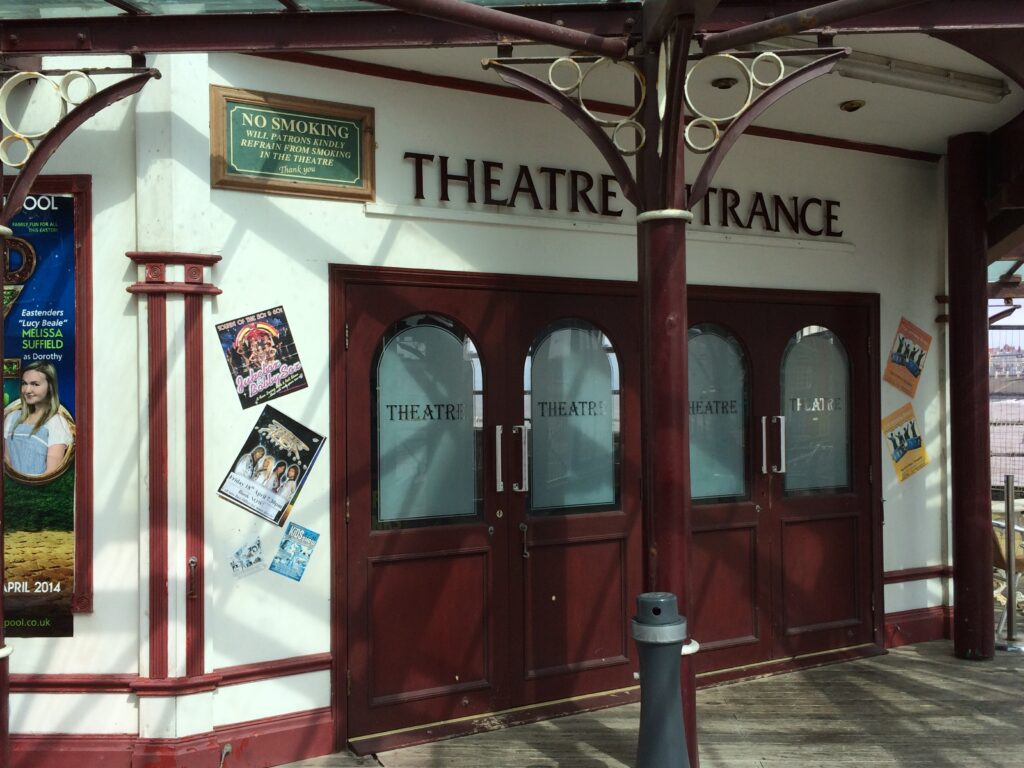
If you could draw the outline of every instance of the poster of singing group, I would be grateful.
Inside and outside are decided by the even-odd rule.
[[[76,423],[75,202],[73,195],[30,195],[10,226],[14,234],[4,246],[4,345],[3,354],[4,468],[3,498],[5,559],[4,580],[5,632],[13,637],[72,636],[73,630],[71,607],[74,588],[74,547]]]
[[[219,489],[220,495],[254,514],[279,526],[283,526],[323,445],[325,438],[270,406],[265,406]]]

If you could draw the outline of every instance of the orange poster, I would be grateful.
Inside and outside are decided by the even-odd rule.
[[[914,397],[932,339],[931,336],[905,318],[901,318],[887,361],[882,379],[910,397]]]
[[[912,405],[908,403],[886,417],[882,421],[882,433],[887,443],[887,449],[893,464],[898,480],[902,482],[928,464],[929,460],[923,444],[923,440],[916,423],[916,418]]]

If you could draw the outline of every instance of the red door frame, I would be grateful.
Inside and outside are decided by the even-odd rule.
[[[348,310],[345,293],[348,285],[357,284],[498,290],[539,294],[571,293],[609,297],[637,297],[637,283],[630,282],[483,273],[471,273],[358,266],[330,265],[329,270],[329,327],[337,331],[332,337],[330,359],[330,420],[329,437],[332,447],[330,464],[332,480],[330,495],[331,513],[331,561],[332,683],[331,706],[335,727],[335,750],[345,749],[350,735],[347,713],[348,676],[348,601],[345,586],[348,567],[347,549],[348,450],[344,417],[347,407],[344,382],[347,362],[344,326]],[[646,562],[640,563],[646,571]]]

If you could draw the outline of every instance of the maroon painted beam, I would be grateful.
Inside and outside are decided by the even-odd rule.
[[[13,55],[60,53],[132,53],[315,50],[346,50],[391,47],[498,45],[531,42],[524,34],[491,31],[394,11],[366,11],[357,13],[283,12],[264,14],[213,14],[169,16],[131,15],[85,19],[44,19],[0,20],[0,54]],[[515,17],[574,30],[597,37],[622,37],[639,22],[639,7],[601,6],[596,7],[529,8],[507,12]]]
[[[497,32],[503,35],[513,35],[566,48],[620,59],[627,53],[628,41],[626,37],[608,38],[560,25],[514,15],[507,12],[458,0],[374,0],[378,4],[416,15]]]
[[[1024,28],[1024,4],[1016,0],[929,0],[912,6],[880,11],[830,24],[830,32],[851,34],[893,32],[891,33],[1015,29]],[[723,0],[714,14],[700,26],[700,32],[706,33],[726,31],[766,20],[769,16],[776,17],[805,10],[807,2],[752,3]]]
[[[989,418],[986,213],[985,209],[987,140],[984,134],[972,133],[953,137],[948,144],[948,251],[951,437],[953,563],[954,571],[954,652],[959,658],[988,660],[994,656],[994,626],[993,622],[991,476],[989,461]]]
[[[881,10],[890,10],[897,7],[920,4],[923,0],[836,0],[832,2],[764,20],[706,37],[702,44],[703,51],[709,55],[745,45],[822,27]]]

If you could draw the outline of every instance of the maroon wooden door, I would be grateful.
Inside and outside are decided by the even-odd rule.
[[[478,279],[445,287],[435,275],[432,285],[348,283],[344,294],[349,337],[345,369],[345,447],[348,470],[349,738],[354,739],[631,685],[635,663],[628,630],[633,596],[640,591],[639,428],[636,302],[626,286],[596,288],[596,296],[526,290]]]
[[[634,685],[635,656],[628,623],[642,583],[639,478],[639,345],[637,305],[631,297],[536,294],[521,296],[519,330],[515,343],[509,345],[524,395],[511,404],[511,424],[528,424],[530,451],[524,475],[520,429],[511,444],[519,456],[508,499],[510,537],[515,537],[510,557],[512,627],[510,657],[515,700],[521,703],[541,702]]]
[[[704,288],[705,296],[691,302],[691,446],[694,612],[692,633],[703,647],[696,664],[701,672],[761,663],[869,643],[874,640],[874,511],[871,482],[876,415],[872,397],[877,362],[872,353],[873,301],[870,297],[731,291]]]
[[[507,306],[498,293],[481,290],[350,284],[345,292],[349,345],[346,357],[345,418],[348,491],[349,709],[349,735],[361,736],[493,710],[507,695],[507,530],[494,516],[500,507],[493,475],[494,443],[486,438],[496,422],[507,376],[500,341],[507,322]],[[453,474],[437,462],[463,464]],[[466,365],[468,376],[444,377]]]

